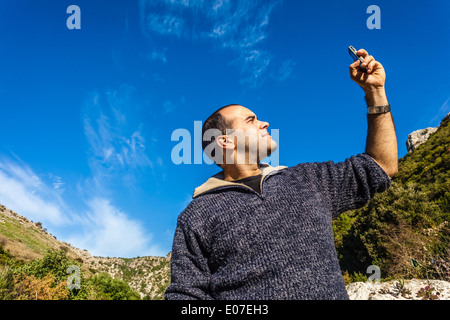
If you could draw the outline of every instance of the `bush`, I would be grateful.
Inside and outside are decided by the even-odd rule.
[[[58,251],[54,251],[48,250],[46,254],[40,259],[36,259],[25,265],[20,269],[20,272],[23,272],[27,275],[34,276],[39,279],[43,278],[50,273],[54,275],[55,282],[66,281],[68,277],[67,270],[70,265],[75,265],[81,268],[81,264],[76,261],[69,259],[64,251],[60,250]]]
[[[65,281],[60,281],[54,286],[55,280],[54,274],[50,273],[39,279],[32,275],[26,275],[25,273],[21,273],[15,277],[15,284],[12,295],[13,299],[22,300],[64,300],[68,298],[68,292]]]
[[[357,272],[358,273],[349,274],[347,270],[343,273],[343,277],[345,285],[355,282],[366,282],[367,280],[367,276],[361,273]]]
[[[13,292],[15,283],[14,278],[14,273],[11,267],[7,266],[0,266],[0,300],[8,300],[13,299]]]
[[[132,290],[128,283],[122,280],[112,278],[109,274],[105,273],[102,273],[95,275],[89,279],[89,283],[91,284],[91,288],[95,291],[94,295],[95,295],[97,299],[104,300],[140,300],[140,295],[136,291]]]
[[[1,242],[0,245],[0,264],[8,264],[8,263],[12,258],[12,257],[4,248],[4,246]]]

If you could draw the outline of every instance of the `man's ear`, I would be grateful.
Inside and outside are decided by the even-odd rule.
[[[221,149],[225,149],[234,150],[235,146],[235,145],[232,138],[226,135],[222,135],[215,138],[217,144]]]

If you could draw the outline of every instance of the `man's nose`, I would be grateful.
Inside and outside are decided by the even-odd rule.
[[[265,129],[269,127],[269,123],[268,122],[260,121],[260,129]]]

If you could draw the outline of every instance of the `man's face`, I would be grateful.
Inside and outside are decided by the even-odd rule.
[[[234,149],[235,154],[238,156],[236,164],[243,163],[241,162],[238,155],[245,156],[245,163],[259,163],[259,161],[267,157],[276,150],[277,145],[268,132],[269,122],[260,121],[252,111],[240,105],[234,105],[220,111],[223,117],[232,123],[233,132],[230,136],[232,137],[235,144]]]

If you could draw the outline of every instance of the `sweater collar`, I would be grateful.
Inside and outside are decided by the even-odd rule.
[[[244,184],[224,180],[224,175],[223,170],[211,177],[204,183],[198,187],[194,190],[193,199],[200,195],[207,192],[220,187],[227,186],[241,186]],[[262,180],[266,176],[274,174],[283,169],[287,168],[287,166],[281,166],[273,167],[266,163],[260,163],[260,167],[262,176]]]

